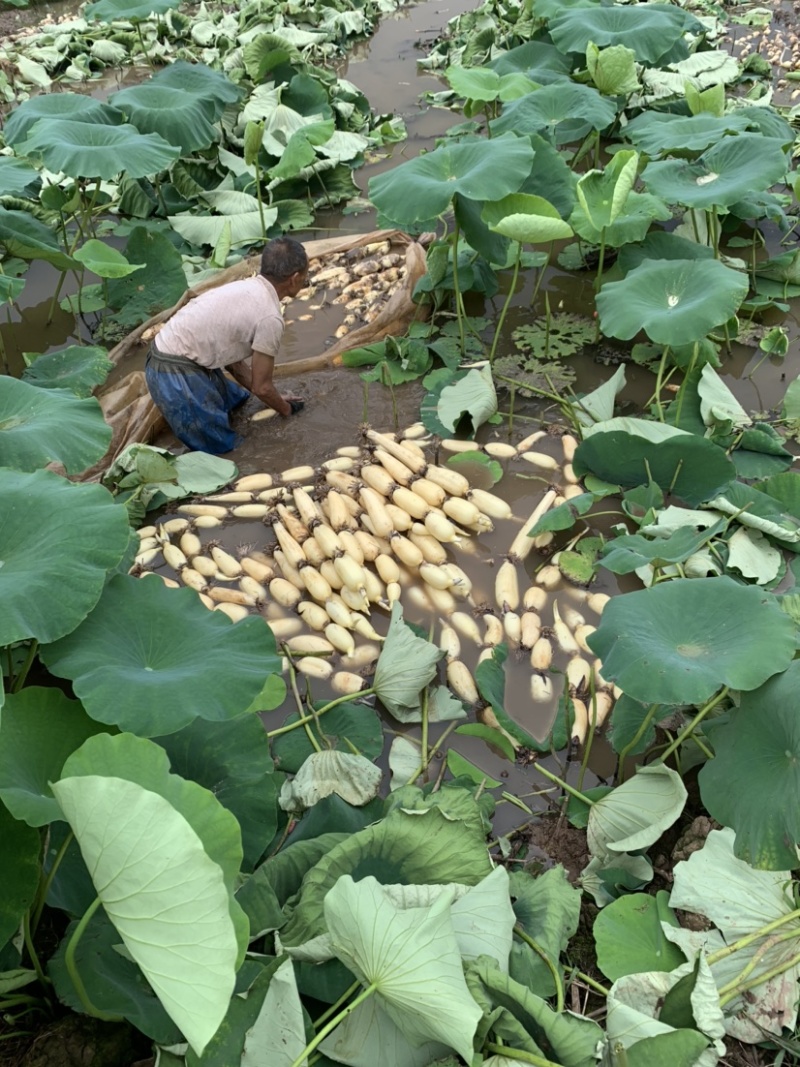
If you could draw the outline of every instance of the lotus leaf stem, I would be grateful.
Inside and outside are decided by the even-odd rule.
[[[316,720],[322,715],[340,704],[353,699],[354,695],[360,698],[373,694],[375,692],[374,688],[370,688],[355,694],[347,694],[335,699],[316,711],[312,715],[304,716],[295,722],[268,732],[266,736],[270,739],[282,735]]]
[[[460,351],[463,359],[465,352],[464,311],[458,277],[458,263],[460,227],[456,217],[453,233],[450,238],[452,247],[453,267],[453,275],[455,302],[459,338]]]
[[[715,754],[702,742],[700,738],[693,734],[690,739],[701,751],[707,759],[713,759]],[[681,577],[685,577],[685,575],[681,573]]]
[[[543,961],[549,969],[556,987],[556,1011],[560,1013],[564,1010],[564,987],[563,978],[547,951],[528,935],[520,925],[515,925],[513,933],[533,950]]]
[[[554,246],[554,242],[551,242],[550,249],[546,261],[538,269],[537,278],[530,301],[530,307],[533,308],[541,286],[544,277],[545,271],[552,257]]]
[[[145,43],[141,28],[141,20],[137,19],[133,21],[135,25],[142,51],[147,61],[151,68],[154,68],[154,65]]]
[[[796,909],[767,924],[755,931],[720,949],[706,957],[706,962],[711,966],[740,950],[747,947],[757,940],[769,934],[790,922],[800,919],[800,909]],[[800,927],[794,932],[796,936],[800,936]]]
[[[607,997],[611,993],[609,989],[590,976],[579,970],[573,969],[572,976],[591,988],[596,992]]]
[[[525,1063],[534,1065],[534,1067],[559,1067],[555,1062],[533,1053],[488,1041],[485,1046],[486,1050],[504,1057]]]
[[[617,777],[620,784],[624,781],[625,777],[624,770],[625,761],[644,735],[647,729],[653,720],[656,712],[662,705],[656,703],[651,705],[635,734],[619,754],[618,759],[618,766]]]
[[[785,973],[800,964],[800,953],[790,959],[785,961],[768,971],[751,980],[740,985],[720,998],[720,1006],[723,1007],[738,996],[750,990],[764,984],[773,978]]]
[[[784,942],[797,939],[800,932],[796,928],[781,935],[768,938],[754,953],[752,957],[742,970],[737,977],[718,989],[720,997],[737,988],[743,981],[749,977],[769,950]]]
[[[590,756],[596,728],[597,712],[597,701],[593,674],[590,674],[589,703],[589,718],[588,735],[583,747],[583,754],[578,779],[578,789],[582,791],[584,779]]]
[[[325,1025],[306,1046],[298,1058],[294,1060],[291,1067],[301,1067],[304,1062],[323,1040],[330,1033],[354,1011],[357,1007],[371,996],[377,989],[377,983],[372,983],[364,989],[357,997]]]
[[[577,789],[571,786],[565,781],[548,770],[539,763],[536,766],[540,773],[560,787],[576,799],[591,808],[595,802]]]
[[[58,298],[66,276],[66,271],[60,273],[59,278],[50,305],[46,322],[48,326],[52,323]]]
[[[287,654],[290,685],[295,701],[299,718],[303,723],[304,730],[313,749],[318,753],[322,751],[322,747],[315,735],[310,723],[309,718],[313,720],[314,724],[323,736],[317,713],[313,708],[313,703],[310,703],[311,717],[306,717],[303,713],[303,704],[297,685],[297,673],[291,658],[290,650],[284,644],[283,651]]]
[[[727,695],[730,687],[726,685],[701,709],[690,723],[680,732],[669,746],[664,751],[658,761],[658,764],[663,764],[668,757],[681,745],[694,730],[708,713],[722,701]]]
[[[315,1020],[313,1024],[315,1031],[322,1025],[344,1005],[348,999],[355,994],[360,986],[360,983],[357,979],[345,992],[341,997]]]
[[[507,296],[504,302],[497,324],[489,355],[489,364],[493,365],[498,344],[507,313],[515,292],[520,266],[522,247],[522,243],[517,241],[517,253],[515,259],[513,275]],[[513,399],[512,401],[512,411],[513,409]]]
[[[123,1017],[102,1011],[95,1007],[88,995],[87,991],[76,966],[75,957],[76,950],[81,938],[101,902],[98,896],[87,909],[70,937],[64,956],[65,965],[81,1002],[86,1013],[103,1021],[114,1022],[123,1022]]]
[[[32,920],[31,927],[33,934],[37,929],[50,887],[69,846],[75,838],[71,829],[66,835],[55,856],[47,875],[40,884],[36,906]]]
[[[664,372],[666,364],[666,360],[669,353],[669,345],[665,345],[659,362],[654,399],[659,421],[663,423],[665,421],[663,408],[661,398],[661,394],[664,384]]]
[[[428,753],[429,708],[429,692],[427,686],[422,693],[421,704],[421,747],[423,766],[427,767],[429,758]]]
[[[12,693],[17,693],[23,686],[38,650],[39,644],[38,640],[32,639],[27,651],[26,658],[16,678],[13,686],[11,690]]]
[[[30,918],[30,912],[28,910],[23,917],[22,928],[24,943],[39,982],[45,987],[51,986],[50,980],[45,974],[32,941]]]

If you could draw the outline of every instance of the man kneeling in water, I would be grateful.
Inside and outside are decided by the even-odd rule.
[[[230,427],[230,413],[253,394],[285,418],[302,410],[303,402],[295,398],[282,397],[273,384],[273,371],[284,329],[280,300],[295,296],[307,284],[308,258],[302,245],[290,237],[280,237],[269,242],[263,250],[259,275],[212,288],[188,300],[163,327],[151,345],[144,370],[152,398],[176,436],[191,449],[217,454],[230,451],[243,440]],[[228,379],[221,368],[227,368],[238,381]]]

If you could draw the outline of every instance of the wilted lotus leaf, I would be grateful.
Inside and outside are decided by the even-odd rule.
[[[788,668],[795,651],[794,622],[780,610],[773,595],[752,586],[744,586],[725,576],[663,583],[644,590],[613,598],[604,611],[600,626],[588,639],[593,651],[602,659],[604,676],[616,682],[628,695],[642,702],[672,704],[699,704],[711,697],[723,684],[742,691],[754,690],[773,675]]]

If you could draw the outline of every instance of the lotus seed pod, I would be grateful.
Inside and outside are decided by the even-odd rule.
[[[255,493],[271,488],[273,485],[273,479],[271,475],[267,473],[258,473],[239,478],[234,484],[234,490]]]

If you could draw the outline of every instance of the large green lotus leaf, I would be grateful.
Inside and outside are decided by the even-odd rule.
[[[594,88],[574,83],[563,83],[559,82],[537,90],[507,104],[500,117],[490,123],[493,134],[515,133],[520,134],[541,134],[550,138],[558,145],[578,140],[591,130],[603,130],[614,121],[616,111],[612,102],[605,98]]]
[[[19,145],[20,154],[24,154],[24,148],[21,144],[30,129],[41,118],[76,119],[82,122],[114,125],[122,122],[123,116],[106,104],[87,95],[70,92],[55,92],[35,96],[19,104],[9,115],[4,125],[3,134],[6,144],[15,147]]]
[[[144,264],[132,264],[116,249],[96,239],[89,239],[74,254],[74,258],[86,269],[102,278],[118,278],[127,276],[141,269]]]
[[[511,1025],[507,1035],[507,1043],[513,1047],[519,1047],[539,1057],[546,1051],[548,1060],[569,1067],[589,1067],[596,1062],[596,1048],[603,1035],[601,1028],[593,1021],[568,1011],[556,1012],[544,999],[537,996],[527,988],[501,972],[490,960],[483,958],[468,966],[467,982],[471,992],[484,1012],[484,1019],[491,1014],[496,1023],[492,1027],[496,1034],[506,1020]]]
[[[325,920],[337,955],[365,986],[374,985],[382,1007],[408,1040],[415,1046],[434,1039],[454,1049],[467,1060],[473,1056],[472,1041],[482,1012],[470,995],[466,984],[450,911],[452,896],[444,893],[428,908],[398,909],[379,883],[371,875],[356,881],[346,874],[331,888],[324,901]]]
[[[226,74],[199,62],[188,62],[180,60],[165,67],[154,76],[150,83],[162,87],[171,87],[178,88],[190,93],[195,97],[212,102],[214,106],[214,120],[220,117],[226,105],[237,102],[243,94],[243,89],[230,80]]]
[[[263,1067],[268,1064],[272,1067],[292,1067],[306,1047],[304,1015],[296,983],[294,968],[291,960],[285,959],[273,974],[258,1017],[245,1035],[240,1067]]]
[[[294,778],[284,783],[279,798],[281,809],[298,814],[311,807],[321,799],[335,793],[348,803],[357,806],[363,806],[377,795],[383,774],[381,770],[365,757],[357,754],[329,749],[324,749],[308,756]]]
[[[481,828],[447,816],[441,808],[434,807],[411,814],[396,810],[380,822],[354,834],[328,852],[305,877],[293,914],[281,932],[282,943],[289,945],[300,945],[324,932],[323,901],[327,892],[342,875],[351,875],[356,881],[372,874],[384,884],[440,884],[452,882],[474,885],[490,872],[491,868]]]
[[[212,722],[198,718],[178,732],[157,738],[157,742],[167,752],[173,772],[198,783],[213,792],[219,802],[235,815],[241,829],[245,863],[250,869],[256,864],[277,830],[277,784],[267,736],[260,718],[255,714],[240,716],[228,722]]]
[[[419,721],[420,697],[422,691],[436,675],[436,667],[443,654],[442,650],[425,640],[416,636],[403,620],[402,609],[398,601],[392,607],[392,617],[376,668],[373,685],[379,698],[392,715],[400,721]]]
[[[355,1067],[374,1067],[379,1064],[383,1067],[429,1067],[434,1063],[447,1067],[451,1061],[441,1059],[448,1056],[449,1047],[437,1041],[425,1041],[420,1045],[411,1043],[384,1008],[380,999],[376,997],[370,997],[349,1014],[319,1046],[321,1052],[332,1061]]]
[[[556,240],[567,239],[574,235],[571,226],[562,219],[557,209],[543,197],[524,193],[514,193],[497,201],[487,203],[483,208],[482,217],[492,230],[521,243],[548,243]]]
[[[714,758],[702,768],[699,779],[703,801],[712,817],[736,832],[734,855],[755,867],[771,870],[790,868],[796,863],[795,843],[800,841],[800,813],[791,798],[797,796],[800,788],[800,726],[797,714],[797,687],[800,676],[800,661],[794,660],[784,672],[770,679],[756,691],[742,694],[739,707],[730,712],[730,721],[714,731]]]
[[[41,181],[38,171],[24,160],[3,156],[0,160],[0,192],[3,197],[24,197],[25,192],[32,183]]]
[[[614,681],[635,700],[668,704],[701,704],[723,685],[746,691],[755,689],[773,675],[786,669],[794,656],[794,624],[780,609],[773,595],[752,586],[744,586],[725,576],[663,583],[650,588],[613,598],[604,611],[599,628],[588,638],[592,651],[602,659],[604,677]]]
[[[9,255],[28,260],[40,259],[50,263],[59,270],[65,271],[75,266],[74,260],[62,251],[52,230],[43,223],[31,216],[27,211],[15,210],[0,207],[0,242]]]
[[[670,906],[705,916],[720,930],[691,935],[690,931],[665,931],[688,955],[701,949],[706,952],[725,947],[792,913],[795,909],[790,887],[791,875],[788,870],[765,871],[754,868],[734,854],[734,830],[728,827],[710,832],[702,848],[675,866]],[[753,989],[748,996],[731,1001],[726,1027],[729,1034],[751,1043],[762,1041],[765,1033],[779,1033],[782,1027],[794,1030],[797,1018],[796,991],[800,968],[795,961],[787,970]],[[719,988],[737,979],[744,968],[750,967],[756,976],[790,963],[796,956],[797,939],[784,940],[764,934],[732,955],[712,965],[712,973]],[[800,933],[799,919],[795,918],[781,928],[787,933]]]
[[[88,397],[92,394],[94,387],[103,383],[114,365],[107,357],[107,351],[104,347],[89,345],[70,345],[65,348],[41,355],[25,354],[32,361],[22,374],[22,380],[40,388],[55,389],[65,389],[82,398]]]
[[[466,67],[459,64],[447,68],[444,75],[454,92],[468,100],[483,103],[499,99],[501,76],[494,70],[482,67]]]
[[[639,768],[635,775],[593,803],[590,809],[587,830],[587,842],[593,856],[607,858],[609,853],[633,852],[649,847],[681,816],[688,794],[679,774],[663,764]]]
[[[52,642],[73,630],[95,606],[101,594],[108,571],[120,562],[128,546],[130,531],[125,508],[115,505],[108,491],[97,485],[77,485],[45,470],[30,474],[0,469],[0,561],[0,602],[0,646],[33,637],[41,642]]]
[[[663,200],[650,194],[632,191],[628,196],[621,214],[603,231],[593,225],[580,204],[576,204],[569,220],[576,233],[586,241],[595,244],[602,244],[604,239],[606,246],[621,247],[633,242],[642,241],[650,229],[654,220],[666,221],[672,217],[672,213]]]
[[[437,217],[448,208],[455,193],[476,200],[495,200],[516,191],[530,172],[534,154],[529,142],[514,135],[459,144],[444,145],[369,180],[369,195],[378,210],[405,226],[412,227],[417,223]]]
[[[21,380],[5,377],[0,400],[0,465],[26,471],[34,471],[54,462],[61,463],[68,474],[77,474],[99,460],[105,453],[111,441],[112,429],[105,421],[98,401],[94,397],[80,398],[63,390],[54,391],[42,389]]]
[[[729,133],[738,133],[748,128],[748,117],[741,111],[720,117],[704,112],[691,116],[646,110],[629,122],[625,129],[625,135],[638,149],[654,159],[663,154],[672,153],[681,155],[703,151],[716,143]]]
[[[589,42],[602,46],[622,44],[632,49],[641,63],[653,64],[679,41],[685,32],[702,32],[703,28],[694,17],[673,5],[656,3],[639,3],[623,6],[582,8],[562,12],[550,20],[548,30],[555,45],[563,52],[578,52],[584,55]]]
[[[109,97],[110,102],[126,115],[128,121],[142,134],[159,134],[169,145],[177,145],[184,156],[207,147],[217,139],[218,131],[213,124],[217,110],[213,102],[186,89],[162,84],[155,81],[125,88]]]
[[[23,916],[33,902],[38,888],[41,872],[40,856],[41,848],[40,836],[37,830],[15,819],[4,804],[0,802],[0,860],[3,872],[3,892],[0,898],[0,948],[17,934]]]
[[[574,466],[579,478],[591,473],[604,481],[628,488],[654,481],[663,490],[693,506],[699,505],[728,485],[735,476],[734,465],[722,449],[709,440],[682,433],[658,442],[652,442],[635,434],[616,430],[593,433],[581,443],[574,457]]]
[[[101,901],[135,962],[139,965],[171,1019],[176,1023],[194,1050],[201,1053],[224,1018],[234,987],[238,953],[237,933],[229,910],[232,903],[221,866],[207,854],[203,841],[186,818],[166,798],[125,778],[96,775],[63,778],[52,789],[75,835]]]
[[[25,152],[39,154],[47,167],[56,172],[60,171],[72,177],[110,179],[124,171],[128,178],[137,178],[156,174],[168,168],[180,154],[179,148],[169,144],[156,133],[141,134],[133,125],[124,124],[112,126],[72,120],[40,119],[30,131],[25,143]]]
[[[291,773],[296,773],[305,760],[315,749],[306,730],[310,731],[317,739],[317,744],[345,751],[356,750],[370,759],[377,759],[383,749],[384,739],[381,721],[376,711],[368,706],[348,702],[333,708],[315,723],[307,723],[305,729],[296,729],[273,739],[272,748],[276,768]],[[298,715],[295,711],[284,722],[283,726],[297,721]],[[324,706],[318,702],[317,708]]]
[[[0,732],[0,798],[14,817],[34,827],[44,826],[62,817],[59,807],[53,798],[49,782],[59,779],[65,760],[88,738],[104,729],[88,717],[79,702],[70,699],[58,688],[24,687],[18,694],[9,694],[3,708]]]
[[[163,583],[118,575],[110,580],[95,610],[72,634],[42,650],[48,669],[58,677],[69,678],[90,716],[98,721],[112,723],[141,736],[155,736],[179,730],[197,717],[216,721],[232,719],[245,711],[262,688],[265,675],[280,669],[273,636],[260,618],[245,619],[235,626],[218,612],[208,612],[191,590],[168,589]]]
[[[530,40],[507,51],[500,51],[488,66],[502,76],[515,73],[523,73],[533,81],[546,84],[556,80],[566,81],[569,77],[571,69],[571,61],[555,48],[551,43],[540,40],[534,41]]]
[[[699,341],[715,327],[727,322],[737,311],[748,290],[748,276],[715,260],[673,260],[645,262],[628,273],[624,279],[604,284],[596,299],[602,329],[606,335],[630,340],[642,329],[653,342],[674,346]]]
[[[602,566],[616,574],[630,574],[645,566],[663,567],[668,564],[683,562],[700,550],[712,536],[721,532],[727,524],[722,519],[710,529],[697,530],[687,525],[666,536],[646,537],[642,534],[624,535],[605,543],[603,551]]]
[[[101,1011],[122,1016],[140,1031],[160,1044],[171,1045],[182,1042],[183,1036],[145,980],[139,967],[123,952],[117,951],[121,946],[120,934],[101,910],[93,915],[78,944],[75,956],[75,964],[92,1003]],[[85,1010],[71,979],[64,960],[67,945],[77,925],[76,920],[68,928],[55,953],[48,961],[47,968],[60,1002],[80,1014]]]
[[[277,219],[277,209],[272,207],[263,207],[263,227],[256,200],[254,209],[226,215],[199,215],[190,213],[186,214],[169,216],[169,222],[175,231],[192,244],[199,246],[208,245],[215,248],[226,229],[230,229],[230,240],[232,248],[263,241],[263,228],[269,229]]]
[[[580,917],[581,892],[570,884],[565,870],[560,864],[535,877],[522,871],[511,874],[509,887],[518,924],[548,957],[557,972],[561,955],[577,930]],[[510,976],[544,998],[555,995],[556,990],[552,971],[540,954],[521,941],[515,941],[512,947],[510,962]]]
[[[117,20],[137,22],[147,20],[153,14],[163,14],[178,6],[179,0],[99,0],[97,2],[87,5],[83,12],[86,19],[111,23]]]
[[[155,313],[171,306],[178,301],[187,288],[186,276],[182,268],[182,257],[165,233],[151,231],[142,226],[135,226],[128,239],[125,250],[126,258],[130,261],[144,264],[144,268],[130,277],[110,280],[107,285],[108,303],[117,313],[114,318],[121,325],[133,328]],[[189,456],[180,456],[175,459],[187,463]],[[209,490],[196,490],[203,493]]]
[[[613,982],[624,975],[647,971],[670,971],[686,962],[684,954],[663,936],[662,922],[679,927],[677,919],[668,905],[668,894],[661,890],[655,897],[648,894],[631,894],[620,898],[601,910],[593,925],[593,933],[597,952],[598,968]]]
[[[780,140],[753,133],[741,133],[736,136],[723,137],[695,161],[666,160],[649,164],[644,174],[644,180],[649,189],[671,203],[680,203],[693,208],[729,207],[752,193],[765,190],[782,179],[787,169],[787,159]]]
[[[578,200],[588,220],[595,229],[601,231],[612,225],[623,211],[636,180],[639,162],[638,153],[630,150],[623,150],[616,153],[604,170],[591,169],[578,180],[576,190]]]
[[[636,70],[636,57],[634,51],[622,45],[614,45],[602,49],[592,42],[587,45],[586,54],[587,69],[594,84],[599,91],[608,96],[628,95],[639,90],[640,85]]]

